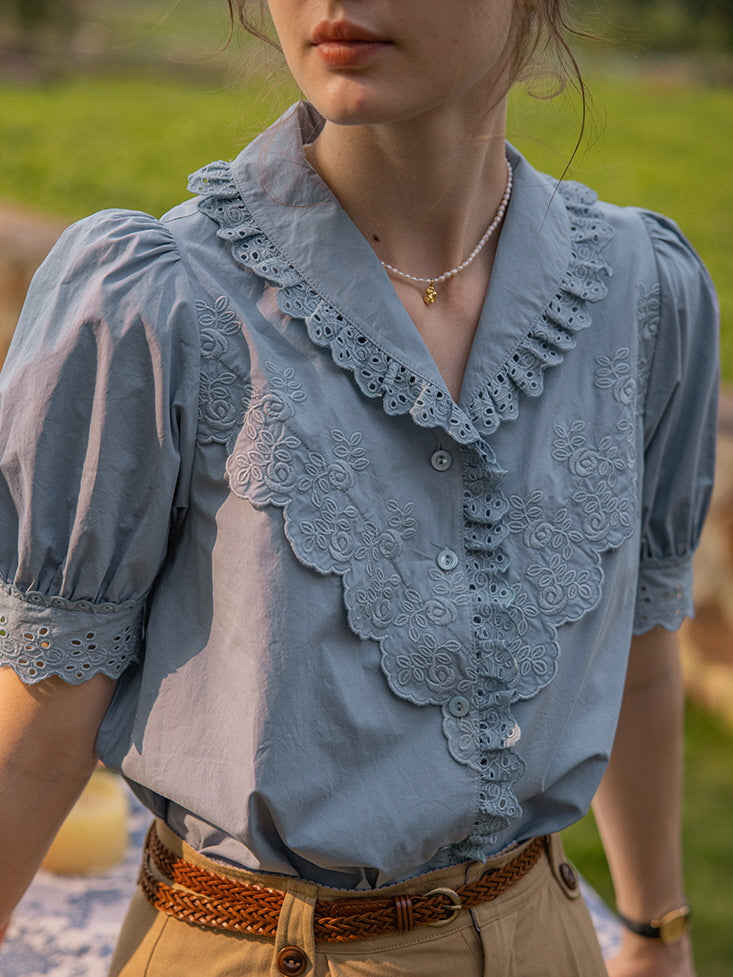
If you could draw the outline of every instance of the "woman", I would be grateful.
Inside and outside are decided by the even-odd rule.
[[[615,747],[595,802],[627,930],[613,977],[689,977],[693,974],[679,854],[681,687],[673,632],[690,608],[690,560],[708,501],[712,475],[716,372],[715,304],[707,274],[673,224],[651,213],[600,204],[588,189],[539,176],[504,140],[506,91],[546,40],[562,46],[563,4],[503,0],[456,5],[448,0],[270,0],[270,13],[291,72],[307,98],[229,164],[212,164],[191,178],[196,197],[158,221],[137,213],[105,212],[70,229],[34,281],[3,377],[1,427],[2,697],[4,879],[0,919],[6,919],[98,755],[124,775],[157,818],[112,974],[436,974],[596,975],[605,972],[588,916],[556,834],[587,810]]]

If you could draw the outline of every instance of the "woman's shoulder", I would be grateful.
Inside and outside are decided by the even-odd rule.
[[[173,235],[163,222],[141,211],[109,209],[85,217],[65,229],[36,274],[44,283],[46,296],[56,288],[62,290],[71,282],[89,299],[94,296],[100,300],[108,296],[119,297],[134,290],[154,291],[162,281],[180,274],[180,255]]]
[[[191,199],[185,201],[158,218],[141,211],[121,209],[107,209],[87,216],[67,227],[52,250],[46,263],[65,264],[72,270],[94,275],[95,268],[103,273],[108,284],[131,282],[138,284],[141,276],[154,280],[160,276],[192,275],[192,266],[183,260],[188,242],[205,243],[208,222],[199,211],[196,200]]]
[[[600,251],[610,270],[609,297],[618,296],[632,279],[636,281],[638,288],[646,292],[657,291],[663,303],[671,308],[687,308],[689,318],[694,319],[704,310],[706,317],[714,322],[716,302],[714,287],[703,261],[679,225],[669,217],[642,206],[619,204],[600,199],[597,193],[584,185],[573,181],[564,181],[555,185],[566,206],[571,226],[579,222],[586,224],[585,237],[589,240],[600,238]]]
[[[67,262],[95,263],[109,265],[124,262],[130,264],[146,259],[152,261],[155,257],[169,255],[174,258],[176,249],[173,235],[161,220],[141,211],[121,209],[106,209],[82,218],[66,228],[51,252],[55,257],[63,256]]]
[[[580,184],[570,182],[561,184],[571,196],[580,194],[593,198],[595,211],[610,229],[609,240],[609,250],[612,254],[616,265],[627,265],[642,273],[645,264],[653,269],[662,282],[670,285],[690,278],[710,284],[709,276],[699,255],[678,224],[669,217],[642,206],[617,204],[598,198],[596,193]]]
[[[549,246],[553,246],[559,254],[567,254],[569,261],[588,270],[603,265],[603,275],[608,277],[608,296],[610,301],[621,293],[613,286],[634,279],[647,289],[659,285],[662,289],[685,290],[693,284],[703,291],[711,291],[710,279],[699,256],[675,221],[644,207],[612,202],[601,198],[594,189],[576,180],[564,180],[538,171],[510,145],[507,150],[515,169],[516,185],[525,234],[544,233]]]
[[[596,199],[592,209],[597,219],[605,224],[607,239],[602,252],[610,272],[608,282],[609,319],[616,333],[625,320],[639,332],[645,367],[649,371],[646,383],[649,430],[668,401],[671,389],[686,377],[695,390],[701,383],[714,389],[717,366],[719,311],[715,288],[703,261],[678,224],[671,218],[642,206],[620,205]],[[591,192],[572,184],[570,194]],[[631,305],[633,314],[625,317]]]
[[[139,211],[109,209],[87,216],[69,226],[61,235],[33,278],[15,333],[12,346],[13,357],[22,359],[80,347],[88,348],[91,354],[103,335],[110,349],[125,349],[142,344],[172,342],[172,332],[194,334],[194,316],[185,312],[193,306],[191,277],[183,262],[173,234],[164,222]]]

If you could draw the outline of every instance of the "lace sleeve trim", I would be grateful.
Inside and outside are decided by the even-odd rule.
[[[90,601],[72,601],[59,597],[48,597],[36,592],[23,592],[4,581],[0,586],[0,666],[10,666],[26,684],[34,684],[54,675],[71,684],[80,684],[99,672],[116,679],[140,654],[144,601],[131,601],[116,605],[108,603],[96,604]]]
[[[692,592],[692,555],[676,558],[665,561],[649,561],[641,564],[637,593],[633,633],[639,635],[647,632],[656,626],[661,626],[671,631],[677,631],[685,617],[693,616],[694,610]]]

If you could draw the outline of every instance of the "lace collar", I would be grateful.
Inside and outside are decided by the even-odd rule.
[[[314,137],[323,122],[310,105],[295,105],[230,163],[212,163],[191,176],[190,189],[200,195],[199,208],[218,223],[218,235],[231,243],[233,259],[277,287],[281,310],[305,321],[311,341],[330,350],[336,362],[352,373],[363,394],[381,398],[387,414],[409,413],[417,424],[427,427],[440,426],[460,444],[483,442],[502,422],[517,417],[520,395],[537,396],[542,392],[544,370],[563,361],[564,353],[575,345],[575,333],[591,325],[588,304],[604,298],[610,269],[600,253],[613,232],[594,206],[596,194],[574,183],[557,183],[535,171],[511,146],[507,146],[515,173],[514,190],[499,243],[491,284],[481,315],[458,405],[453,401],[425,344],[406,313],[376,255],[304,155],[302,145]]]

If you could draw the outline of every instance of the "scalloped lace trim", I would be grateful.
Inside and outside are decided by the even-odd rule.
[[[80,684],[99,672],[116,679],[137,657],[140,649],[144,606],[143,601],[132,601],[117,605],[107,603],[95,604],[89,601],[72,601],[59,597],[48,597],[36,592],[23,592],[3,581],[0,590],[0,665],[9,665],[28,685],[56,675],[70,684]]]
[[[479,772],[478,818],[467,841],[444,850],[454,858],[481,858],[521,809],[513,790],[525,767],[515,748],[521,733],[510,711],[513,702],[533,696],[553,678],[558,652],[556,625],[579,617],[597,604],[602,580],[599,555],[630,530],[622,512],[597,521],[594,540],[584,549],[559,512],[554,517],[559,554],[551,551],[549,568],[538,555],[527,583],[508,581],[509,558],[504,543],[510,532],[544,534],[541,516],[516,517],[523,503],[506,499],[499,489],[503,472],[483,437],[518,415],[520,395],[540,396],[545,369],[562,363],[565,352],[575,347],[575,333],[590,326],[589,304],[603,299],[611,270],[600,254],[613,232],[594,207],[596,195],[578,184],[562,184],[559,189],[571,218],[572,257],[556,293],[537,322],[464,412],[441,388],[418,376],[358,329],[305,282],[261,230],[238,193],[228,163],[213,163],[193,176],[189,188],[200,195],[199,209],[217,223],[219,237],[230,242],[234,259],[276,287],[280,311],[304,322],[311,341],[329,350],[335,362],[352,373],[362,393],[381,400],[387,415],[409,414],[420,427],[441,427],[463,448],[465,543],[468,559],[467,583],[437,570],[423,595],[409,588],[392,563],[413,531],[410,503],[387,500],[380,522],[365,522],[346,494],[354,472],[367,463],[360,453],[360,434],[331,431],[332,451],[304,456],[301,440],[282,422],[294,415],[293,388],[280,387],[276,399],[253,393],[241,377],[251,401],[243,420],[243,441],[230,454],[228,466],[232,491],[256,505],[275,504],[283,509],[287,536],[298,559],[321,572],[340,574],[350,628],[358,635],[380,642],[383,669],[393,692],[412,703],[442,705],[443,727],[451,756]],[[455,620],[457,605],[472,606],[476,653],[466,661],[457,642],[438,638],[440,624]],[[563,558],[567,567],[560,605],[542,608],[538,595]],[[599,472],[594,486],[577,499],[591,526],[606,484]],[[569,567],[568,547],[582,551],[580,570]],[[563,456],[563,433],[557,432],[557,458],[570,464],[575,455]],[[466,716],[455,715],[455,695],[468,701]],[[575,431],[576,448],[584,433]],[[230,414],[242,409],[231,403]]]
[[[679,628],[685,617],[691,617],[694,612],[691,594],[692,590],[692,555],[683,558],[664,561],[652,561],[641,564],[633,629],[634,634],[642,634],[659,625],[673,631]]]
[[[601,301],[607,294],[606,277],[610,276],[611,269],[601,256],[601,251],[612,236],[612,229],[595,208],[597,194],[582,185],[568,182],[559,184],[558,191],[564,201],[571,220],[571,259],[554,297],[548,304],[539,320],[518,343],[501,368],[477,395],[468,407],[468,413],[484,436],[494,433],[503,421],[512,420],[518,416],[520,396],[538,397],[544,388],[544,371],[563,362],[564,353],[575,347],[575,333],[589,327],[591,320],[586,304]]]

